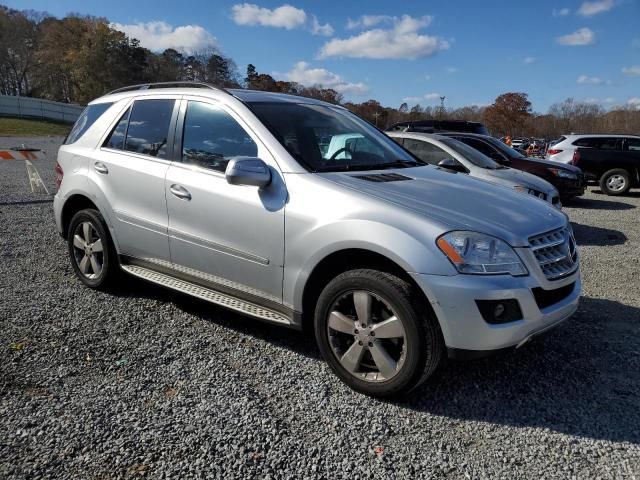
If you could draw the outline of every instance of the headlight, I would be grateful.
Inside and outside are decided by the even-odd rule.
[[[513,186],[516,191],[532,195],[546,201],[547,199],[547,195],[543,192],[538,191],[534,189],[519,185]]]
[[[577,174],[574,173],[563,169],[553,168],[548,168],[549,171],[554,175],[560,178],[564,178],[573,180],[577,180],[578,178]]]
[[[472,274],[510,274],[515,276],[528,274],[527,270],[514,250],[505,242],[497,238],[480,233],[465,231],[453,231],[440,236],[436,243],[440,249],[454,265],[459,273]]]

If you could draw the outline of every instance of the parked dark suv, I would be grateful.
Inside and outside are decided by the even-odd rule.
[[[509,147],[501,141],[490,136],[451,132],[441,134],[452,137],[478,150],[498,163],[533,174],[544,179],[556,187],[563,201],[582,195],[585,190],[584,176],[581,169],[572,165],[527,157],[516,150]]]
[[[453,132],[465,132],[486,135],[490,135],[486,126],[479,122],[456,120],[423,120],[419,121],[409,121],[396,123],[385,130],[388,132],[413,132],[430,133]]]

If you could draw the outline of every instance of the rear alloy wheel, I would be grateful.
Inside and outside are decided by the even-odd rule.
[[[97,210],[87,209],[78,212],[73,216],[68,229],[68,245],[70,257],[74,271],[80,280],[86,285],[92,288],[99,288],[106,287],[117,273],[118,269],[116,255],[105,225],[103,218]]]
[[[623,169],[613,169],[603,174],[600,180],[600,186],[602,191],[608,195],[621,195],[627,192],[630,187],[630,177],[628,172]]]
[[[327,285],[319,297],[315,317],[315,334],[322,355],[338,376],[353,389],[374,396],[384,397],[397,395],[407,392],[421,384],[436,368],[442,356],[443,344],[439,327],[430,309],[410,284],[394,275],[373,270],[350,270],[338,276]]]

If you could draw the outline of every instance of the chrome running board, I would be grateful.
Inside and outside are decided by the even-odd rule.
[[[198,298],[247,315],[266,321],[291,326],[292,324],[291,319],[284,314],[221,292],[208,288],[149,269],[135,265],[121,265],[121,268],[126,272],[137,277],[151,282]]]

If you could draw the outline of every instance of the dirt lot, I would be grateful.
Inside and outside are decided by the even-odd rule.
[[[572,221],[582,257],[584,295],[577,315],[562,326],[513,353],[470,363],[447,362],[419,392],[399,402],[381,402],[351,392],[328,370],[312,341],[302,334],[266,325],[196,300],[131,279],[109,294],[84,289],[73,276],[64,244],[55,231],[50,196],[30,193],[24,162],[0,161],[0,478],[203,478],[207,477],[320,478],[640,478],[640,190],[621,198],[605,197],[594,188],[565,209]],[[0,137],[0,148],[25,143],[49,150],[49,159],[35,163],[46,184],[54,191],[53,163],[59,138],[23,139]]]

